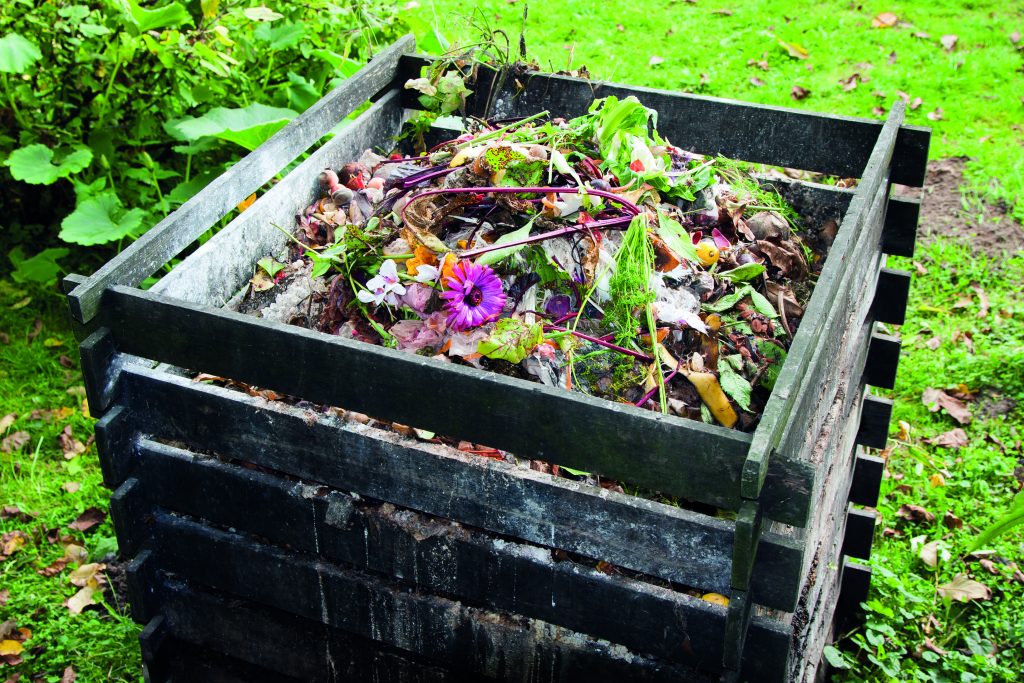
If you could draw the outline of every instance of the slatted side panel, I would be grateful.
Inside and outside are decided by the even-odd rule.
[[[560,548],[658,577],[720,593],[728,585],[733,523],[685,510],[568,481],[525,468],[363,428],[339,425],[337,420],[160,373],[133,369],[122,374],[122,396],[132,407],[132,417],[112,414],[98,425],[99,442],[124,445],[124,434],[139,428],[159,439],[185,441],[193,450],[218,453],[292,475],[542,545]],[[795,605],[800,549],[780,536],[768,537],[757,570],[762,603],[785,610]],[[133,463],[103,462],[115,480],[129,476]]]
[[[517,74],[506,79],[503,89],[492,92],[492,73],[482,68],[469,105],[472,114],[483,114],[489,99],[493,104],[490,114],[496,118],[519,117],[547,110],[554,116],[570,117],[585,113],[594,99],[613,95],[620,98],[636,95],[644,105],[658,111],[658,130],[674,144],[705,154],[720,154],[749,161],[796,168],[844,177],[861,177],[882,126],[874,120],[820,114],[791,109],[633,86],[622,85],[549,74]],[[923,184],[929,137],[928,129],[904,125],[898,135],[892,182],[918,187]],[[402,58],[401,77],[416,78],[428,60],[417,54]],[[418,107],[414,91],[406,91],[408,107]]]
[[[716,426],[665,415],[467,367],[439,363],[430,359],[224,311],[213,310],[118,286],[109,290],[102,318],[121,351],[196,370],[215,373],[327,405],[335,405],[515,452],[520,457],[533,457],[592,472],[648,489],[731,509],[738,507],[738,480],[751,436]],[[765,503],[769,507],[806,496],[812,472],[805,464],[778,458],[773,474],[794,484]],[[395,400],[408,394],[410,387],[434,387],[445,400]],[[296,358],[295,364],[266,360]]]
[[[338,168],[345,163],[358,159],[365,150],[390,145],[408,116],[401,106],[399,93],[395,91],[386,94],[334,137],[316,151],[230,223],[158,282],[151,291],[189,301],[218,307],[223,305],[253,276],[256,260],[266,256],[280,257],[288,239],[282,231],[292,232],[295,227],[295,217],[323,193],[317,185],[318,174],[325,168]]]
[[[156,506],[206,520],[220,527],[238,529],[294,551],[412,584],[416,589],[456,599],[464,603],[528,616],[626,646],[637,651],[699,667],[720,661],[724,612],[721,607],[665,588],[604,573],[570,561],[555,561],[550,551],[504,539],[388,505],[359,503],[347,494],[232,465],[159,444],[144,443],[132,479],[115,494],[112,504],[122,548],[131,553],[152,537],[145,522]],[[751,637],[761,654],[751,659],[748,666],[766,679],[777,680],[785,667],[787,633],[762,622],[753,626]]]

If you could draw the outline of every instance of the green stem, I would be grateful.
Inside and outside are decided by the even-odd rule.
[[[264,78],[261,86],[261,90],[266,89],[268,84],[272,69],[276,52],[271,52],[268,58],[267,62],[267,66]]]
[[[510,130],[549,114],[547,109],[531,116],[509,124],[505,126],[462,143],[458,144],[455,148],[460,150],[500,136]]]
[[[0,73],[2,80],[4,89],[8,96],[10,106],[16,121],[21,128],[28,128],[28,125],[22,116],[20,111],[17,106],[13,91],[10,87],[7,74],[5,73]]]

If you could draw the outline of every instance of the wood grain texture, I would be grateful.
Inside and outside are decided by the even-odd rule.
[[[406,591],[393,583],[319,560],[310,559],[184,518],[158,512],[154,515],[160,568],[193,584],[212,588],[266,607],[394,648],[411,653],[454,670],[506,680],[521,680],[529,671],[550,671],[549,680],[643,680],[664,681],[701,677],[691,669],[662,662],[562,628],[516,615],[492,612],[428,594]],[[328,666],[329,660],[319,653],[313,666]],[[167,616],[175,636],[174,616]]]
[[[408,112],[401,107],[398,91],[390,91],[300,164],[254,203],[157,283],[151,291],[196,303],[202,303],[217,307],[223,306],[253,275],[256,261],[266,255],[281,258],[288,240],[279,228],[291,232],[295,225],[295,216],[323,194],[318,185],[318,174],[325,168],[337,168],[360,157],[364,151],[382,145],[388,146],[400,132]]]
[[[748,161],[796,168],[844,177],[861,177],[883,124],[873,120],[812,113],[798,110],[640,87],[628,86],[550,74],[529,73],[507,79],[505,88],[495,94],[493,115],[499,118],[526,116],[546,109],[554,116],[570,117],[584,114],[595,99],[612,95],[622,98],[634,94],[646,106],[658,111],[657,127],[662,136],[678,146],[704,154],[719,154]],[[893,182],[919,187],[923,184],[930,134],[929,129],[903,125],[898,132]],[[491,90],[492,72],[482,69],[468,107],[473,114],[481,115]],[[416,78],[429,59],[416,55],[403,57],[400,70],[403,77]],[[406,91],[406,106],[419,107],[412,91]]]
[[[391,84],[396,74],[400,56],[414,48],[412,36],[406,36],[378,54],[369,63],[220,176],[97,271],[68,295],[69,305],[76,320],[83,323],[90,321],[98,312],[104,291],[113,284],[136,286],[191,244],[211,226],[276,175],[281,169],[329,132],[337,123],[363,103]]]
[[[243,531],[289,549],[388,577],[419,590],[490,608],[521,614],[627,646],[633,650],[699,667],[721,659],[724,610],[715,605],[650,583],[607,574],[571,561],[554,561],[551,552],[403,509],[359,502],[342,492],[249,469],[157,444],[143,448],[135,472],[145,485],[132,488],[136,508],[159,508],[204,519],[218,526]],[[749,664],[762,676],[776,680],[784,672],[787,634],[773,625],[754,622],[751,639],[764,652]],[[134,548],[149,538],[148,529],[139,525],[118,535],[122,548]]]
[[[123,379],[140,426],[159,439],[184,441],[194,449],[240,459],[302,478],[539,544],[605,560],[653,576],[721,592],[729,588],[734,523],[677,508],[547,475],[533,470],[370,429],[234,392],[196,384],[161,372],[127,372]],[[753,574],[759,602],[782,609],[795,603],[800,549],[777,534],[764,537]]]

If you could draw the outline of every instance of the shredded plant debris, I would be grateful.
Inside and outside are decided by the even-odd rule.
[[[758,181],[741,161],[691,154],[659,136],[656,113],[632,97],[595,100],[587,114],[569,120],[542,113],[516,121],[471,120],[468,132],[415,155],[363,153],[362,158],[319,174],[322,197],[298,215],[287,264],[261,258],[247,296],[265,307],[270,288],[280,292],[261,314],[352,339],[476,367],[614,401],[748,431],[754,428],[784,361],[824,255],[801,239],[800,218],[778,193]],[[410,84],[427,98],[438,96],[429,79]],[[463,96],[447,87],[446,99]]]

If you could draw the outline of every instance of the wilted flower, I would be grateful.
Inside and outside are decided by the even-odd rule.
[[[452,275],[444,281],[446,290],[439,295],[446,300],[445,310],[448,314],[447,323],[452,330],[459,331],[475,327],[498,317],[504,306],[506,299],[500,280],[489,266],[476,264],[468,261],[461,261],[453,268]]]
[[[378,307],[383,301],[395,307],[399,303],[397,297],[406,294],[406,287],[399,282],[395,260],[388,259],[383,262],[377,275],[369,280],[366,284],[366,289],[357,292],[357,299],[364,303],[372,303]]]

